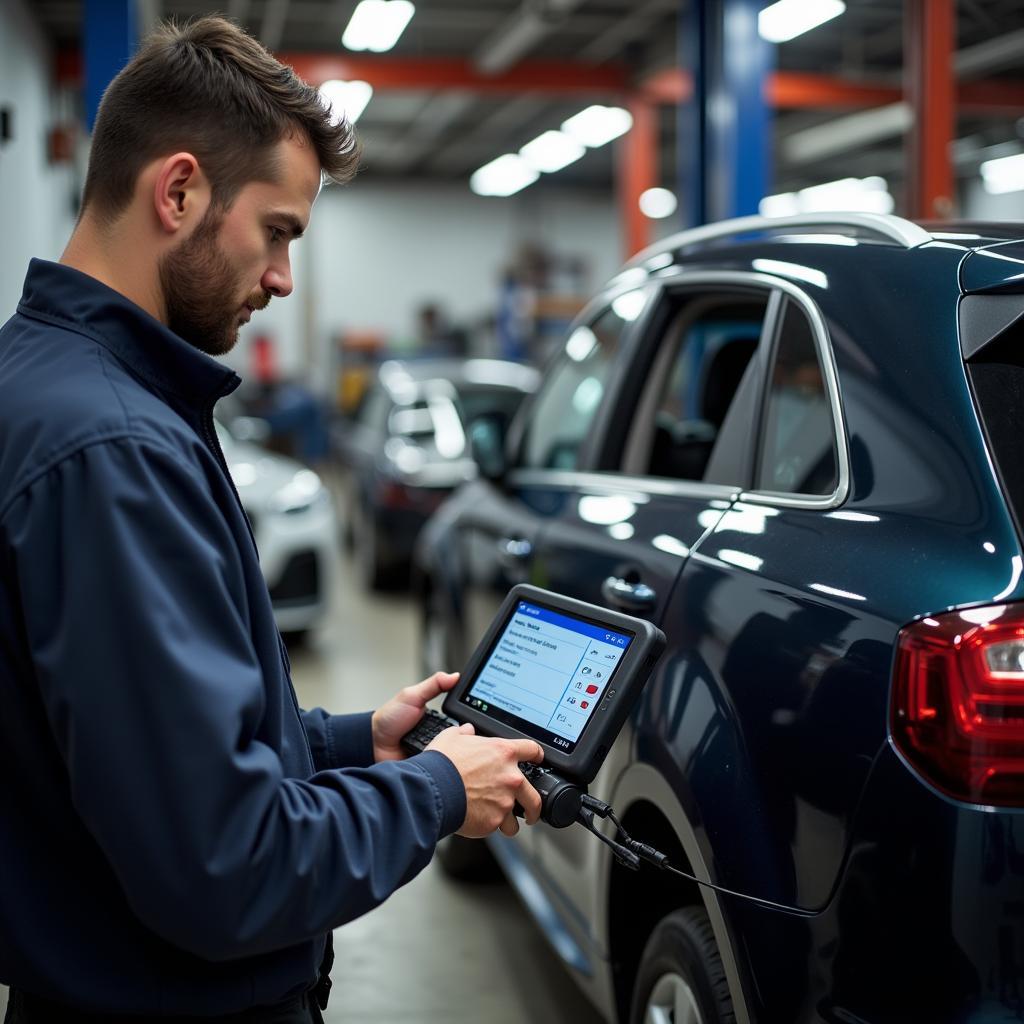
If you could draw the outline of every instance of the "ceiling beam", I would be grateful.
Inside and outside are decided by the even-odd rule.
[[[484,75],[498,75],[509,70],[564,21],[582,0],[525,0],[517,11],[499,25],[478,48],[473,57],[473,66]]]
[[[291,66],[307,82],[317,86],[328,79],[361,80],[369,82],[375,90],[410,89],[440,90],[445,89],[468,90],[480,93],[511,93],[540,92],[550,94],[595,93],[612,93],[628,91],[629,83],[625,69],[618,65],[600,66],[562,61],[526,61],[501,74],[489,75],[481,73],[468,60],[444,58],[393,58],[351,57],[346,55],[305,53],[278,53],[278,59]]]

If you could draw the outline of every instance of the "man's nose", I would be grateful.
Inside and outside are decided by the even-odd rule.
[[[268,267],[261,279],[261,286],[274,297],[285,297],[293,291],[293,284],[289,260],[285,262]]]

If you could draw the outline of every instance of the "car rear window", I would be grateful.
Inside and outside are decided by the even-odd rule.
[[[987,439],[990,452],[1020,534],[1024,536],[1024,424],[1021,411],[1024,407],[1024,318],[1013,320],[987,343],[979,347],[966,363],[977,410]],[[1020,313],[1024,315],[1024,296],[1018,296]],[[992,296],[1005,302],[1006,296]],[[1003,324],[1010,318],[1002,316]]]

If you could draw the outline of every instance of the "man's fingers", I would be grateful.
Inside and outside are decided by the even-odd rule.
[[[451,689],[459,679],[459,673],[448,673],[439,671],[419,683],[406,688],[412,697],[422,706],[441,693]]]
[[[517,801],[524,811],[524,819],[528,824],[533,825],[539,820],[542,808],[542,801],[540,795],[528,781],[524,779],[522,785],[518,788],[516,796]]]
[[[513,741],[509,741],[515,748],[517,761],[538,764],[543,761],[543,750],[539,744],[534,741],[528,740],[517,740]]]
[[[471,734],[475,734],[475,729],[472,723],[467,723],[460,724],[459,729],[460,733]]]
[[[511,837],[516,835],[519,830],[519,825],[518,821],[513,814],[509,814],[501,823],[499,826],[500,831],[507,836]]]

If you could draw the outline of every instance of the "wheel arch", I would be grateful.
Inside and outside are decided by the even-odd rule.
[[[672,875],[645,868],[636,873],[607,858],[603,929],[610,958],[616,1005],[621,1019],[628,1019],[629,1006],[642,951],[655,924],[673,910],[692,904],[705,907],[727,978],[738,1024],[751,1024],[748,997],[749,975],[741,959],[742,944],[734,937],[715,891]],[[706,859],[688,815],[665,779],[650,765],[635,762],[618,778],[611,801],[630,836],[651,845],[667,855],[674,866],[702,878],[710,877]]]

